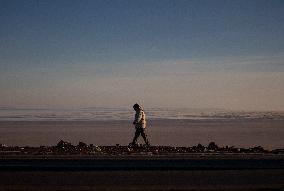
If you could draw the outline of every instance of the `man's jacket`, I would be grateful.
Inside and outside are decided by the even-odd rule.
[[[146,119],[145,114],[142,108],[140,106],[139,110],[136,111],[134,123],[135,123],[135,128],[146,128]]]

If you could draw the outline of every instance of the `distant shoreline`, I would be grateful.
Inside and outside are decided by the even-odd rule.
[[[169,121],[177,121],[194,122],[198,123],[207,122],[242,122],[267,121],[284,122],[284,118],[274,118],[276,119],[268,118],[200,118],[184,119],[182,118],[178,119],[172,118],[174,119],[168,118],[148,118],[147,121],[164,121],[162,122]],[[28,120],[24,119],[18,120],[19,118],[15,118],[16,120],[10,119],[4,120],[0,119],[0,123],[6,123],[4,122],[11,123],[15,123],[19,122],[19,123],[23,122],[32,123],[38,123],[36,122],[42,123],[63,122],[77,123],[82,123],[87,122],[85,123],[92,122],[126,122],[130,124],[131,126],[133,119],[128,119],[68,119],[70,120],[62,119],[47,119],[33,120],[35,119]]]
[[[67,109],[51,109],[13,108],[0,108],[0,121],[43,121],[48,120],[57,121],[55,120],[64,121],[79,121],[116,120],[131,120],[133,116],[133,111],[129,108],[89,108]],[[217,120],[250,119],[284,119],[284,111],[233,111],[217,109],[201,109],[179,108],[146,108],[145,111],[147,115],[147,119],[156,120],[154,119],[168,120],[174,119],[207,120]]]

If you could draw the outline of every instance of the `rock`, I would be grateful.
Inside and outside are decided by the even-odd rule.
[[[78,147],[81,148],[87,148],[89,146],[87,144],[83,142],[79,142]]]
[[[271,151],[271,153],[278,154],[284,154],[284,149],[275,149]]]
[[[8,148],[8,146],[4,144],[0,144],[0,148]]]
[[[156,148],[153,152],[153,154],[159,155],[157,154],[159,154],[159,150],[157,149]]]
[[[58,148],[64,148],[72,146],[70,142],[65,142],[67,141],[60,140],[57,145]]]
[[[218,146],[214,143],[216,142],[210,142],[207,148],[209,150],[213,150],[214,151],[218,150]]]
[[[265,151],[263,147],[259,146],[251,148],[251,151],[254,152],[264,152]]]
[[[239,148],[239,152],[244,153],[249,153],[250,150],[245,148]]]
[[[206,149],[205,148],[203,145],[199,144],[198,145],[193,147],[193,151],[194,150],[198,152],[202,152]]]
[[[101,148],[98,146],[94,146],[93,148],[93,152],[101,152]]]

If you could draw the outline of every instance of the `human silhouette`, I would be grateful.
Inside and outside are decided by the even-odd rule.
[[[133,125],[135,125],[135,129],[136,129],[134,138],[133,139],[132,143],[129,144],[133,146],[136,145],[136,142],[140,134],[144,140],[146,144],[146,146],[150,146],[150,144],[147,138],[146,131],[146,117],[144,111],[141,106],[140,107],[137,103],[133,105],[133,109],[134,109],[136,113],[135,114],[135,118],[133,122]]]

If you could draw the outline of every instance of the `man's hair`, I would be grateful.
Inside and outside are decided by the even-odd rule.
[[[140,107],[137,103],[133,105],[133,108],[135,108],[139,109]]]

